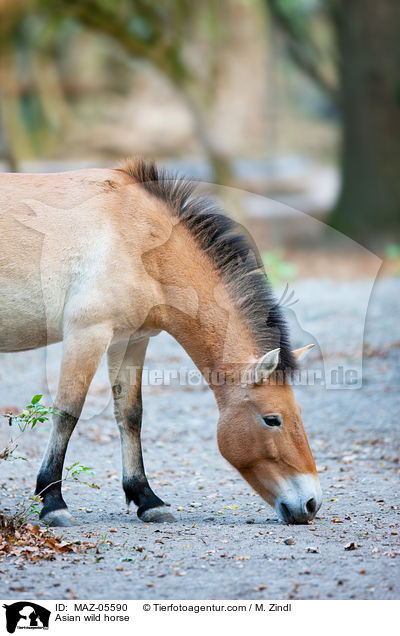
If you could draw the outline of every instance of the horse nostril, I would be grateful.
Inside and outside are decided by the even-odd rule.
[[[315,512],[316,508],[316,501],[314,498],[310,498],[307,503],[306,505],[306,509],[309,514],[313,514]]]

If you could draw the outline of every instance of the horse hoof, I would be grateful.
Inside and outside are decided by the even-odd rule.
[[[177,521],[172,514],[168,512],[163,508],[158,507],[156,508],[151,508],[146,510],[141,514],[139,518],[144,522],[161,523],[171,523]]]
[[[49,526],[56,527],[70,527],[76,525],[76,523],[73,517],[70,512],[66,509],[60,509],[58,510],[50,511],[41,518],[42,522]]]

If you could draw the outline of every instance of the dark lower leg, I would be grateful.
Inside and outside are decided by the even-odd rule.
[[[123,487],[128,505],[132,500],[138,507],[137,514],[142,521],[173,521],[172,515],[166,512],[164,502],[154,493],[149,484],[146,476],[143,461],[141,443],[142,404],[141,391],[142,370],[148,341],[143,340],[138,342],[131,342],[126,345],[117,344],[108,350],[108,357],[110,380],[113,392],[115,416],[120,430],[123,471]]]
[[[145,511],[153,508],[165,505],[163,501],[154,493],[149,485],[145,474],[141,477],[136,475],[130,477],[124,476],[123,481],[123,487],[128,505],[132,500],[138,508],[137,512],[139,519]]]
[[[123,487],[128,505],[132,500],[138,508],[137,515],[141,518],[144,512],[150,509],[165,505],[163,501],[154,493],[149,484],[146,476],[143,461],[141,445],[141,433],[142,407],[141,396],[138,395],[135,403],[128,413],[118,422],[121,435],[121,445],[123,465]]]
[[[43,503],[43,507],[39,517],[42,519],[49,513],[58,510],[68,508],[62,497],[62,474],[64,461],[68,442],[76,424],[77,418],[66,413],[53,416],[53,427],[43,461],[37,477],[36,490],[36,494],[41,496]]]
[[[81,328],[77,326],[69,331],[63,342],[63,356],[57,394],[55,402],[61,415],[53,415],[53,428],[37,480],[36,492],[43,498],[43,507],[40,516],[44,521],[53,525],[73,525],[73,519],[69,513],[61,494],[63,466],[68,443],[81,412],[90,383],[100,362],[102,356],[109,344],[112,333],[108,324],[94,324]]]

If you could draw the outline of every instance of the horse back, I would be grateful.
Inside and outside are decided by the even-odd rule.
[[[117,272],[106,271],[117,261],[115,255],[118,250],[118,224],[114,218],[124,196],[124,175],[114,170],[92,169],[54,174],[0,174],[0,281],[3,301],[0,305],[0,350],[9,351],[33,348],[61,340],[66,309],[79,313],[86,304],[86,315],[104,305],[107,291],[112,288],[112,278],[116,278]],[[101,285],[103,298],[99,298]]]

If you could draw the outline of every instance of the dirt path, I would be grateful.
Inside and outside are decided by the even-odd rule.
[[[80,526],[60,532],[66,539],[96,542],[99,547],[79,554],[63,555],[59,560],[17,565],[13,557],[0,562],[0,598],[16,600],[20,598],[169,599],[250,598],[363,598],[384,599],[400,597],[399,441],[400,279],[385,279],[375,286],[367,316],[363,387],[359,390],[326,390],[318,385],[295,388],[320,474],[324,497],[323,507],[313,525],[296,527],[279,524],[273,512],[219,456],[215,436],[217,412],[211,391],[202,387],[146,387],[144,393],[145,412],[143,442],[148,476],[156,492],[168,502],[178,521],[167,525],[146,525],[137,520],[134,510],[127,514],[120,484],[120,459],[118,433],[112,417],[104,368],[95,379],[85,412],[95,416],[79,424],[70,443],[66,465],[78,461],[94,468],[99,491],[76,485],[64,487],[65,497]],[[332,347],[326,352],[340,363],[351,353],[343,345],[359,319],[359,300],[365,289],[366,282],[340,283],[322,280],[298,282],[296,292],[301,301],[297,312],[309,334],[317,327],[325,329]],[[45,361],[50,387],[55,385],[59,352],[57,346],[47,354],[42,351],[0,356],[0,406],[20,408],[46,387]],[[19,450],[30,461],[0,464],[0,494],[2,507],[15,512],[24,494],[31,493],[48,432],[45,426],[26,437]],[[164,334],[152,342],[148,357],[148,366],[161,365],[168,368],[193,367],[180,347]],[[7,440],[8,430],[4,421],[0,433],[0,445]],[[286,545],[286,538],[293,537],[295,543]],[[353,541],[357,549],[345,550]]]

